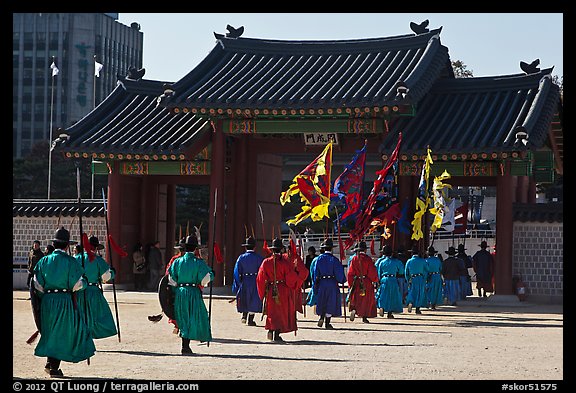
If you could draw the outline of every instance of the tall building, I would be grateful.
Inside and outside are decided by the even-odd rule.
[[[54,130],[69,127],[88,113],[113,90],[117,82],[117,74],[126,75],[128,67],[142,68],[143,35],[137,22],[127,26],[117,21],[118,13],[13,13],[13,158],[19,158],[26,155],[35,143],[50,139],[50,125],[55,139]],[[96,61],[103,65],[98,78],[95,71]],[[51,66],[53,61],[58,70],[57,76]]]

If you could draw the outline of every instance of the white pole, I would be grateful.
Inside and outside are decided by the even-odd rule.
[[[53,122],[53,112],[54,90],[54,73],[52,69],[52,75],[51,96],[50,116],[49,137],[49,148],[48,179],[48,186],[47,199],[50,199],[51,181],[51,156],[53,148],[52,143],[53,134],[52,136]],[[54,62],[54,56],[53,58],[53,64]]]

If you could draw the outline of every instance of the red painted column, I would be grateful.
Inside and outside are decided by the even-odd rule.
[[[512,280],[512,258],[513,226],[513,218],[512,209],[515,192],[513,178],[510,174],[510,170],[509,163],[506,163],[503,176],[497,176],[496,219],[497,223],[496,244],[496,255],[494,279],[495,283],[495,295],[513,295]]]
[[[528,180],[528,176],[518,176],[516,194],[516,202],[521,203],[527,203],[528,201],[529,184]]]
[[[118,172],[119,170],[119,166],[117,162],[114,162],[114,167],[112,173],[108,175],[107,201],[109,233],[118,245],[122,246],[121,227],[120,213],[121,199],[121,176]],[[111,256],[111,259],[113,266],[116,270],[116,284],[125,283],[127,280],[127,274],[126,269],[123,268],[124,262],[128,257],[121,260],[120,256],[111,250],[108,249],[108,242],[106,242],[106,254]]]
[[[174,254],[175,252],[174,246],[176,242],[176,229],[175,231],[176,223],[176,185],[172,184],[167,184],[167,200],[166,207],[167,211],[166,234],[166,251],[164,257],[164,266],[166,266],[168,262]]]
[[[214,241],[213,235],[214,231],[214,208],[216,207],[216,226],[215,239],[221,250],[224,258],[226,258],[223,240],[225,231],[224,226],[224,206],[225,192],[224,188],[225,166],[225,136],[222,130],[222,121],[217,121],[212,140],[211,174],[210,179],[210,199],[209,222],[209,238],[208,242],[209,252],[209,264],[212,264],[213,252],[212,246]],[[214,286],[219,287],[223,286],[223,264],[219,264],[214,258],[214,269],[215,273]],[[215,197],[217,191],[217,207],[215,204]]]

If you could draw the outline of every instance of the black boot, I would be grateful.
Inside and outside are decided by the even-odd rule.
[[[280,331],[279,330],[275,330],[277,331],[274,331],[274,336],[273,341],[276,342],[284,342],[284,341],[280,335]]]
[[[330,323],[331,317],[326,317],[325,320],[325,329],[334,329],[332,325]]]
[[[189,339],[182,337],[182,346],[181,351],[182,355],[189,355],[193,353],[190,347],[190,339]]]
[[[322,327],[324,323],[324,317],[323,315],[321,316],[320,317],[317,324],[319,326],[317,327]]]
[[[389,319],[393,319],[394,317],[392,313],[393,312],[388,312],[387,317]]]
[[[422,314],[421,309],[420,311],[420,307],[416,307],[416,309],[415,313],[418,314]]]
[[[62,377],[63,373],[59,368],[61,361],[61,360],[49,357],[48,360],[47,365],[49,365],[49,373],[50,377]]]
[[[249,313],[246,312],[242,313],[241,323],[242,322],[244,324],[246,324],[247,320],[247,316],[248,314]]]
[[[267,338],[269,341],[273,341],[274,337],[274,331],[270,330],[269,330],[267,334]]]
[[[256,326],[256,321],[255,323],[254,318],[255,314],[249,314],[248,317],[247,325],[250,326]]]
[[[367,317],[363,317],[362,319],[363,323],[369,323],[369,321]]]
[[[477,289],[478,295],[478,297],[481,297],[481,289]]]

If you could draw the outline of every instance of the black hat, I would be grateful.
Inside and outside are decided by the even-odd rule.
[[[183,238],[179,240],[178,241],[174,247],[176,249],[180,249],[180,250],[184,248],[184,244],[186,239],[184,238]]]
[[[466,250],[466,247],[465,249],[464,244],[458,244],[458,251],[462,251]]]
[[[382,253],[385,255],[389,256],[393,254],[392,246],[388,244],[387,244],[382,247]]]
[[[251,236],[250,236],[246,238],[245,242],[240,246],[250,247],[254,247],[256,246],[256,242],[254,238]]]
[[[183,245],[186,246],[191,246],[198,247],[198,242],[196,236],[192,235],[188,236],[187,236],[185,241]]]
[[[417,245],[413,245],[411,251],[412,254],[419,254],[420,252],[420,251]]]
[[[456,249],[452,246],[451,245],[445,253],[449,255],[455,255],[457,254]]]
[[[429,254],[432,255],[436,254],[437,252],[434,248],[433,246],[429,246],[428,251]]]
[[[40,245],[42,243],[38,240],[35,240],[32,242]]]
[[[104,247],[101,243],[100,245],[98,238],[96,236],[92,236],[89,238],[89,242],[95,249],[99,250],[104,249]]]
[[[67,230],[63,227],[61,227],[61,228],[57,230],[52,241],[54,242],[69,243],[70,241],[70,234],[68,230]]]
[[[323,249],[332,249],[334,246],[332,239],[328,238],[327,238],[320,244],[320,248]]]
[[[274,240],[273,238],[272,245],[269,247],[275,251],[280,251],[284,246],[281,239],[279,238],[275,238]]]
[[[488,245],[486,241],[484,239],[479,246],[479,247],[483,248],[483,249],[488,247]]]
[[[365,241],[360,241],[357,245],[353,250],[354,251],[366,251],[367,249],[367,245]]]

